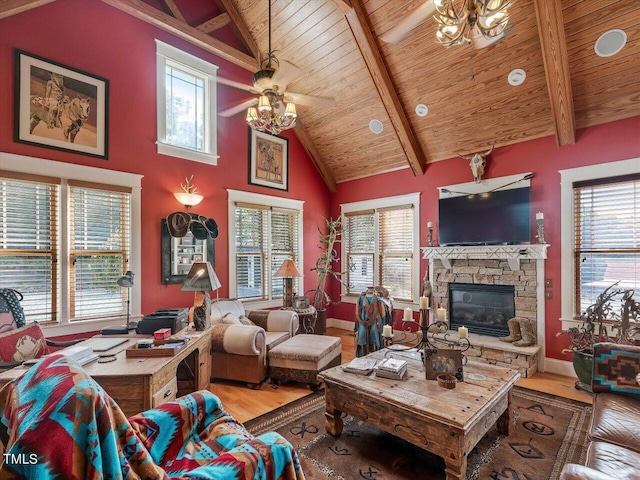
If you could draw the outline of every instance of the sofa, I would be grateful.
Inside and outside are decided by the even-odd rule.
[[[589,431],[589,442],[585,465],[568,464],[564,466],[559,479],[564,480],[640,480],[640,347],[607,343],[599,343],[594,346],[594,365],[592,387],[594,395],[592,420]]]
[[[259,388],[268,375],[268,353],[270,349],[282,343],[295,335],[299,323],[297,313],[289,310],[245,310],[244,304],[238,300],[221,300],[211,304],[212,344],[211,380],[222,379],[241,381],[246,382],[250,388]]]
[[[209,391],[198,391],[129,418],[109,396],[76,362],[58,354],[40,361],[19,378],[5,385],[0,392],[0,478],[49,480],[74,478],[90,480],[123,478],[164,479],[207,478],[221,480],[243,479],[248,480],[305,480],[293,445],[276,432],[268,432],[255,437],[224,410],[218,398]]]

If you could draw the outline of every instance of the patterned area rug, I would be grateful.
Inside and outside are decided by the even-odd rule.
[[[444,464],[442,459],[350,416],[344,416],[344,433],[337,439],[326,433],[324,417],[324,393],[319,391],[244,424],[254,435],[274,429],[287,438],[298,451],[307,480],[365,480],[445,479]],[[480,442],[468,457],[467,478],[475,480],[536,480],[557,479],[564,463],[583,463],[586,455],[585,439],[591,415],[591,405],[516,387],[513,392],[511,433],[508,437],[498,434],[494,426]]]

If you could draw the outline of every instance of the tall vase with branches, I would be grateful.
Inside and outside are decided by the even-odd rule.
[[[340,284],[344,285],[343,272],[334,270],[334,265],[337,261],[339,257],[335,245],[341,241],[342,229],[342,223],[340,217],[334,220],[333,218],[325,219],[326,233],[319,228],[319,243],[318,247],[321,251],[314,267],[310,270],[316,272],[317,284],[316,288],[306,292],[312,294],[312,303],[318,313],[318,323],[322,324],[321,318],[324,318],[326,323],[326,307],[330,304],[339,303],[332,300],[326,289],[326,282],[329,277],[335,278]]]

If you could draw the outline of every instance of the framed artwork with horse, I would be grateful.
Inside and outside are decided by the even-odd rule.
[[[108,159],[108,103],[109,83],[107,79],[60,64],[20,50],[15,50],[15,124],[14,140],[18,142]]]
[[[287,191],[288,189],[288,139],[249,129],[250,141],[249,176],[249,183]]]

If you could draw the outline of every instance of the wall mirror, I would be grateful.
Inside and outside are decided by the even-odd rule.
[[[162,267],[162,284],[182,284],[193,263],[193,262],[208,261],[215,269],[214,258],[214,240],[209,236],[204,240],[195,239],[190,231],[183,237],[172,237],[169,232],[166,219],[161,219],[161,245]]]

